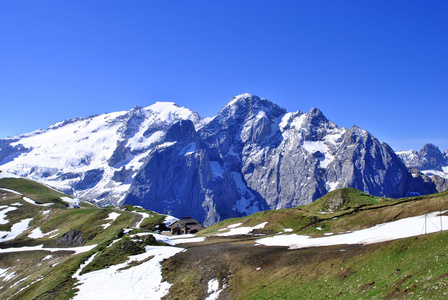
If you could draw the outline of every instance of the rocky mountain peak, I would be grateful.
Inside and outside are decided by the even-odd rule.
[[[308,113],[301,115],[300,112],[297,115],[298,119],[298,123],[302,133],[302,138],[306,140],[314,141],[321,140],[329,133],[333,131],[338,129],[337,125],[329,121],[320,110],[316,108],[312,108]]]
[[[243,93],[243,94],[235,96],[225,105],[223,109],[227,108],[225,107],[236,106],[234,105],[239,106],[248,104],[251,105],[261,100],[258,96],[247,93]]]
[[[261,110],[270,115],[277,117],[282,114],[286,113],[285,109],[280,107],[272,102],[268,100],[251,94],[246,93],[235,97],[233,97],[221,111],[220,114],[229,117],[236,116],[240,118],[253,117],[257,115]]]
[[[199,140],[195,129],[194,123],[190,120],[182,120],[173,124],[168,130],[165,137],[165,142],[179,142],[187,144],[191,142],[195,142]]]
[[[153,116],[154,119],[158,120],[163,121],[170,124],[178,120],[183,119],[189,119],[195,123],[200,122],[201,118],[198,113],[190,110],[184,107],[182,107],[173,102],[157,102],[153,105],[143,108],[150,113],[149,114]]]
[[[422,171],[426,172],[439,171],[441,176],[448,178],[448,177],[441,172],[446,172],[446,168],[448,165],[448,149],[443,154],[438,147],[432,144],[428,143],[418,152],[414,150],[406,151],[397,151],[397,154],[405,164],[409,168],[413,168]]]
[[[171,213],[178,217],[191,216],[209,225],[226,218],[251,214],[261,210],[293,207],[308,203],[337,188],[351,187],[380,196],[403,197],[409,192],[422,193],[436,192],[435,186],[422,189],[423,182],[416,182],[403,163],[386,144],[381,144],[368,132],[355,126],[348,130],[329,121],[319,109],[313,108],[307,113],[287,113],[285,109],[267,100],[251,94],[243,94],[235,97],[210,121],[204,122],[197,113],[171,102],[158,102],[145,108],[135,107],[130,110],[62,122],[39,134],[30,134],[11,139],[0,140],[0,164],[4,171],[40,181],[81,198],[97,201],[98,205],[119,205],[124,202],[137,204],[162,213]],[[427,145],[422,152],[429,158],[440,160],[441,152],[433,146]]]
[[[440,151],[438,147],[430,143],[426,143],[419,152],[419,156],[420,155],[427,157],[427,156],[434,157],[439,157],[439,158],[443,156],[442,152]]]
[[[424,169],[428,169],[441,170],[441,166],[445,166],[447,163],[446,159],[438,147],[432,144],[429,143],[424,145],[422,149],[419,151],[419,155],[423,158],[423,163],[422,168]]]

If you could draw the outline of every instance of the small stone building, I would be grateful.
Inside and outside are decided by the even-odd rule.
[[[171,234],[177,235],[182,234],[192,233],[196,233],[204,228],[200,222],[194,219],[190,218],[183,218],[179,220],[178,220],[171,224],[170,228]]]

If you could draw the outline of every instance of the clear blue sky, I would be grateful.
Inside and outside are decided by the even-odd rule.
[[[331,1],[281,1],[212,0],[206,1],[146,1],[81,0],[53,1],[0,1],[0,138],[44,128],[64,119],[129,109],[136,105],[148,106],[157,101],[171,101],[196,111],[202,116],[213,116],[235,95],[248,92],[270,100],[291,111],[300,110],[306,112],[315,106],[339,126],[350,127],[357,124],[397,150],[420,149],[427,141],[436,144],[441,150],[448,149],[448,1]]]

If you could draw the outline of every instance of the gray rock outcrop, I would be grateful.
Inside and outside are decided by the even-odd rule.
[[[289,113],[271,102],[246,94],[234,98],[207,124],[196,133],[192,124],[188,125],[183,121],[173,125],[166,135],[165,142],[150,154],[148,163],[137,173],[124,203],[136,204],[180,217],[191,216],[208,225],[229,217],[250,214],[258,210],[288,208],[309,203],[337,188],[352,187],[376,196],[401,197],[415,194],[436,192],[436,187],[431,183],[416,180],[392,149],[386,144],[382,144],[368,132],[355,126],[349,129],[339,128],[327,119],[320,110],[313,108],[307,113],[297,112]]]

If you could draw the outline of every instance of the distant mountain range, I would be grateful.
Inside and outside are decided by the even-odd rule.
[[[0,140],[0,169],[45,183],[72,195],[92,201],[99,205],[137,204],[149,209],[178,217],[191,216],[208,225],[227,218],[244,216],[261,210],[287,208],[309,203],[337,188],[352,187],[376,196],[399,197],[418,194],[427,194],[448,189],[448,150],[443,153],[434,145],[426,145],[419,153],[412,151],[395,153],[387,144],[381,143],[367,131],[355,126],[349,129],[341,128],[326,118],[320,110],[313,108],[308,113],[290,112],[267,100],[248,94],[236,96],[213,118],[202,119],[197,113],[171,103],[157,103],[146,108],[136,107],[129,111],[69,120],[52,125],[48,129]]]
[[[418,152],[414,150],[406,151],[396,151],[397,154],[402,160],[408,168],[414,168],[419,170],[426,174],[432,175],[436,174],[443,177],[447,177],[448,173],[448,150],[446,150],[442,153],[437,146],[431,144],[427,144]]]

